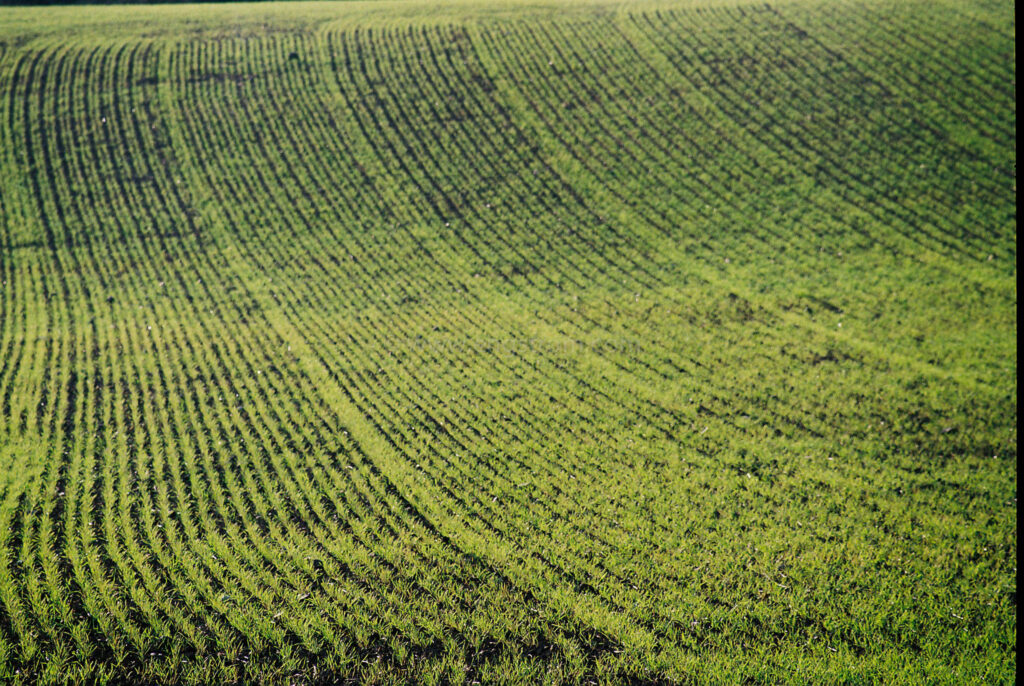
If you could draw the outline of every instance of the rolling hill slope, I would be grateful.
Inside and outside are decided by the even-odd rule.
[[[4,680],[162,683],[509,682],[1009,682],[1015,677],[1017,363],[1014,8],[1008,3],[704,1],[636,3],[340,3],[0,10],[0,674]]]

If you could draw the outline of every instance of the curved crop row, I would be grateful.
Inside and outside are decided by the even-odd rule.
[[[0,676],[28,682],[508,682],[968,680],[1012,674],[1015,564],[1015,128],[1013,38],[980,16],[920,1],[912,7],[800,1],[783,5],[660,4],[387,18],[370,8],[328,17],[300,7],[257,26],[167,13],[167,24],[116,25],[9,39],[0,31]]]

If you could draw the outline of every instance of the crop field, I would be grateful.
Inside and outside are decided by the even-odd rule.
[[[1012,3],[950,0],[408,1],[0,9],[0,683],[266,683],[1012,683],[1016,677],[1017,391],[1015,29]]]

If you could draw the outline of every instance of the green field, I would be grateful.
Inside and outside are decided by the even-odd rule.
[[[850,0],[434,3],[382,2],[0,9],[0,683],[949,683],[1013,683],[1016,675],[1017,387],[1015,8],[1008,2]]]

